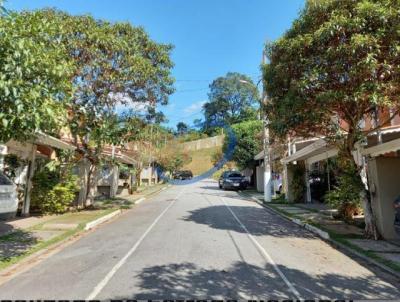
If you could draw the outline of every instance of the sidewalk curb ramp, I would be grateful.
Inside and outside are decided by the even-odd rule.
[[[378,267],[384,271],[400,279],[400,273],[381,263],[369,257],[364,255],[353,249],[331,238],[328,232],[322,230],[314,226],[295,218],[290,217],[278,211],[272,207],[267,205],[254,197],[249,197],[253,200],[268,210],[280,216],[285,219],[294,223],[300,226],[317,235],[324,240],[328,242],[337,248],[347,251],[347,252],[360,258],[370,264]],[[248,195],[245,196],[248,197]]]

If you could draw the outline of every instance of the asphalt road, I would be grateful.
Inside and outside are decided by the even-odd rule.
[[[269,212],[254,202],[241,198],[236,192],[219,190],[215,181],[205,180],[192,185],[175,186],[140,204],[111,223],[106,224],[27,271],[0,286],[0,299],[112,299],[121,298],[154,299],[234,298],[238,299],[299,298],[395,299],[400,297],[399,281],[374,269],[369,268],[360,260],[349,257],[307,231]]]

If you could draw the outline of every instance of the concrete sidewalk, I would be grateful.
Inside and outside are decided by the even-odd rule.
[[[363,238],[363,229],[359,227],[334,218],[334,214],[338,212],[324,204],[318,203],[304,204],[306,203],[291,203],[275,202],[267,203],[263,202],[263,196],[260,192],[244,191],[243,194],[272,209],[277,213],[281,214],[286,217],[305,226],[309,230],[314,231],[323,238],[335,241],[344,246],[371,259],[375,263],[377,261],[386,268],[400,275],[400,246],[394,243],[383,240],[377,241]]]

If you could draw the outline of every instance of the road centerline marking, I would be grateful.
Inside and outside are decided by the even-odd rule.
[[[127,260],[137,249],[153,228],[163,216],[167,212],[183,193],[184,189],[183,188],[165,209],[161,213],[146,230],[135,244],[131,248],[124,257],[119,260],[112,268],[103,279],[99,282],[85,300],[91,300],[95,299],[98,294],[99,294],[112,278],[115,274],[124,264]]]
[[[299,292],[297,290],[284,274],[268,253],[254,237],[229,206],[223,198],[224,197],[219,197],[223,203],[227,208],[230,212],[234,218],[239,224],[243,230],[247,233],[247,235],[252,242],[257,248],[268,262],[272,265],[277,273],[285,283],[288,287],[290,291],[294,294],[296,299],[302,299]]]

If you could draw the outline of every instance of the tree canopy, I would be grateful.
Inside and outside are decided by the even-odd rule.
[[[235,124],[231,127],[236,138],[236,145],[233,153],[232,160],[236,162],[236,163],[240,169],[244,169],[250,166],[254,161],[254,156],[258,154],[262,149],[262,127],[263,129],[262,121],[258,120],[251,121],[247,121]],[[224,144],[222,149],[226,152],[229,142],[229,136],[225,136]]]
[[[178,122],[178,124],[176,126],[178,135],[182,135],[187,133],[189,131],[189,127],[186,123],[182,122]]]
[[[13,138],[19,140],[26,138],[38,130],[57,133],[57,129],[63,125],[69,128],[79,152],[92,164],[89,176],[96,175],[95,170],[101,159],[104,146],[109,144],[122,146],[127,142],[135,139],[144,125],[143,121],[160,122],[164,116],[156,111],[156,104],[167,104],[169,95],[173,92],[173,79],[171,75],[172,62],[170,58],[171,45],[159,44],[152,40],[142,28],[133,26],[128,23],[112,23],[86,15],[74,16],[52,9],[46,9],[31,12],[13,13],[0,19],[0,49],[0,88],[1,108],[0,119],[2,127],[0,137],[3,141]],[[123,105],[132,108],[121,115],[117,109]],[[96,185],[95,178],[90,184],[93,189]]]
[[[73,71],[73,65],[65,53],[65,47],[58,39],[54,39],[62,30],[62,24],[55,22],[50,22],[42,17],[40,12],[22,13],[9,13],[0,17],[0,133],[0,142],[6,142],[11,139],[23,141],[33,137],[37,131],[51,133],[56,132],[65,122],[65,109],[72,95],[72,84],[69,80]]]
[[[372,0],[355,1],[339,0],[323,0],[319,1],[308,1],[305,8],[290,30],[280,39],[266,47],[270,63],[264,66],[264,75],[265,85],[271,105],[267,108],[273,131],[282,137],[291,132],[302,136],[325,135],[329,137],[336,137],[340,131],[354,132],[357,139],[362,130],[360,121],[366,117],[374,114],[375,109],[391,108],[398,112],[400,101],[400,70],[399,66],[400,44],[400,3],[395,0],[376,1]],[[343,121],[348,128],[340,129],[338,118]],[[353,148],[354,141],[350,141],[350,148]]]
[[[215,79],[210,86],[210,91],[208,95],[209,101],[203,105],[205,119],[203,129],[208,129],[225,124],[233,124],[242,121],[256,119],[257,115],[256,108],[259,101],[259,97],[257,88],[252,81],[250,77],[239,73],[229,72],[226,76]]]

